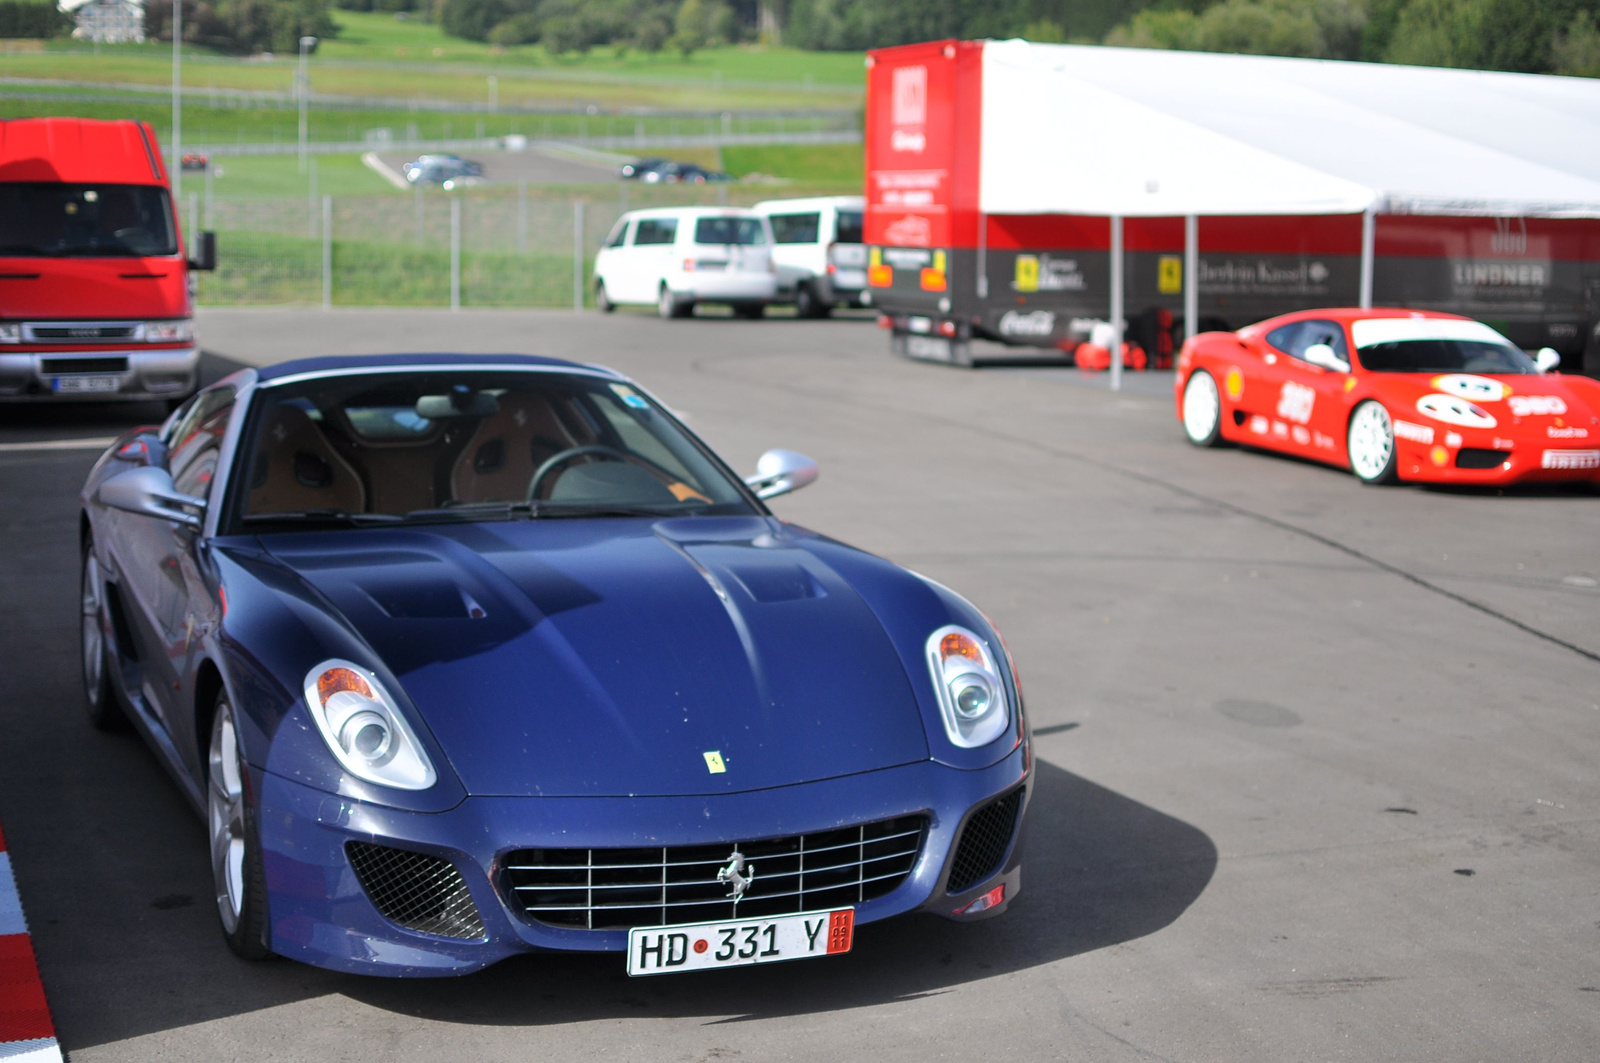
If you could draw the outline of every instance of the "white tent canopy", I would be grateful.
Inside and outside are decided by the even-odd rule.
[[[980,211],[991,214],[1060,213],[1125,216],[1344,214],[1367,212],[1600,218],[1600,80],[1300,59],[993,41],[984,47]]]

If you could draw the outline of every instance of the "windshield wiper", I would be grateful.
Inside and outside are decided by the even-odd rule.
[[[142,253],[124,245],[113,245],[105,247],[83,246],[76,246],[64,248],[54,254],[60,257],[155,257],[156,253],[147,256]]]
[[[599,502],[595,503],[573,502],[561,503],[541,502],[533,514],[539,518],[639,517],[662,517],[675,515],[688,509],[669,509],[662,505],[642,506]]]
[[[406,518],[398,515],[375,513],[353,513],[339,509],[324,508],[295,511],[249,514],[242,518],[243,524],[290,523],[345,523],[355,525],[402,523]]]
[[[407,521],[420,520],[452,520],[475,521],[487,519],[511,519],[519,516],[534,517],[537,512],[535,504],[527,502],[480,502],[459,504],[443,507],[412,510],[399,519]]]

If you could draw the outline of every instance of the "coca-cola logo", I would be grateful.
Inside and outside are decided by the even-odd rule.
[[[1006,312],[1001,318],[998,324],[998,331],[1003,335],[1025,337],[1045,337],[1053,334],[1055,323],[1055,316],[1053,312],[1038,310],[1024,313],[1012,310]]]

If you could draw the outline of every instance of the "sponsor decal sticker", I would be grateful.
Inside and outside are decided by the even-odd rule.
[[[1469,374],[1450,374],[1434,377],[1430,384],[1437,390],[1456,397],[1478,402],[1489,402],[1500,401],[1510,393],[1510,389],[1500,382],[1491,378]]]
[[[1253,434],[1264,435],[1268,433],[1270,426],[1268,419],[1258,414],[1251,417],[1249,424],[1249,429]]]
[[[1542,467],[1546,469],[1593,469],[1600,468],[1600,450],[1545,450],[1542,460]]]
[[[1447,464],[1449,459],[1449,453],[1447,449],[1442,446],[1434,446],[1430,453],[1430,457],[1433,463],[1437,466],[1443,466]]]
[[[1230,367],[1225,376],[1225,389],[1230,398],[1236,400],[1241,397],[1244,389],[1244,378],[1241,370],[1236,367]]]
[[[1052,334],[1055,324],[1055,314],[1049,311],[1039,310],[1025,313],[1010,309],[999,319],[998,330],[1002,335],[1024,337],[1046,337]]]
[[[1538,416],[1558,416],[1566,413],[1568,409],[1563,399],[1557,396],[1519,395],[1511,395],[1507,401],[1513,415],[1517,417]]]
[[[924,246],[932,241],[931,222],[925,217],[913,214],[900,218],[885,228],[885,238],[889,243],[901,246]]]
[[[1288,425],[1281,421],[1274,421],[1272,424],[1272,433],[1275,438],[1282,439],[1287,439],[1289,435]]]
[[[726,773],[726,767],[724,759],[719,751],[704,751],[703,756],[709,773],[714,774]]]
[[[1018,255],[1015,260],[1013,286],[1015,291],[1027,293],[1042,291],[1085,291],[1086,281],[1076,259],[1056,259],[1047,254],[1036,255]]]
[[[1556,427],[1547,427],[1547,437],[1552,438],[1587,438],[1589,434],[1588,429],[1574,426]]]
[[[1433,428],[1397,419],[1392,422],[1395,437],[1430,446],[1434,441],[1435,432]]]
[[[1316,393],[1314,389],[1291,381],[1283,384],[1277,408],[1278,415],[1289,421],[1304,424],[1309,421],[1314,407]]]
[[[1434,419],[1459,426],[1477,428],[1493,428],[1497,426],[1496,418],[1472,402],[1452,395],[1435,393],[1423,396],[1417,400],[1416,407],[1418,411]]]
[[[1295,442],[1301,446],[1309,445],[1311,438],[1311,434],[1309,430],[1302,425],[1297,424],[1292,427],[1292,435]]]
[[[1334,438],[1319,431],[1313,431],[1313,438],[1315,446],[1321,449],[1332,450],[1336,447]]]
[[[1445,438],[1445,445],[1452,448],[1460,448],[1463,444],[1463,438],[1459,433],[1453,432],[1447,432]]]
[[[1158,291],[1162,294],[1179,294],[1183,291],[1182,257],[1171,255],[1163,255],[1158,258]]]

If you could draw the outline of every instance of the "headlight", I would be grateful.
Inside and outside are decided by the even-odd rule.
[[[21,342],[21,325],[17,323],[0,324],[0,343],[8,343],[13,344]]]
[[[179,320],[151,321],[144,323],[143,338],[146,342],[188,342],[194,340],[193,320],[187,319]]]
[[[305,698],[313,719],[331,751],[347,771],[363,780],[404,790],[422,790],[431,787],[437,778],[434,768],[392,698],[371,672],[347,661],[335,659],[323,662],[306,675]]]
[[[935,631],[927,641],[927,653],[932,677],[941,707],[941,713],[948,736],[953,744],[967,748],[983,746],[1001,736],[1007,729],[1009,717],[1005,688],[1000,678],[994,655],[980,638],[963,627],[951,625]]]

